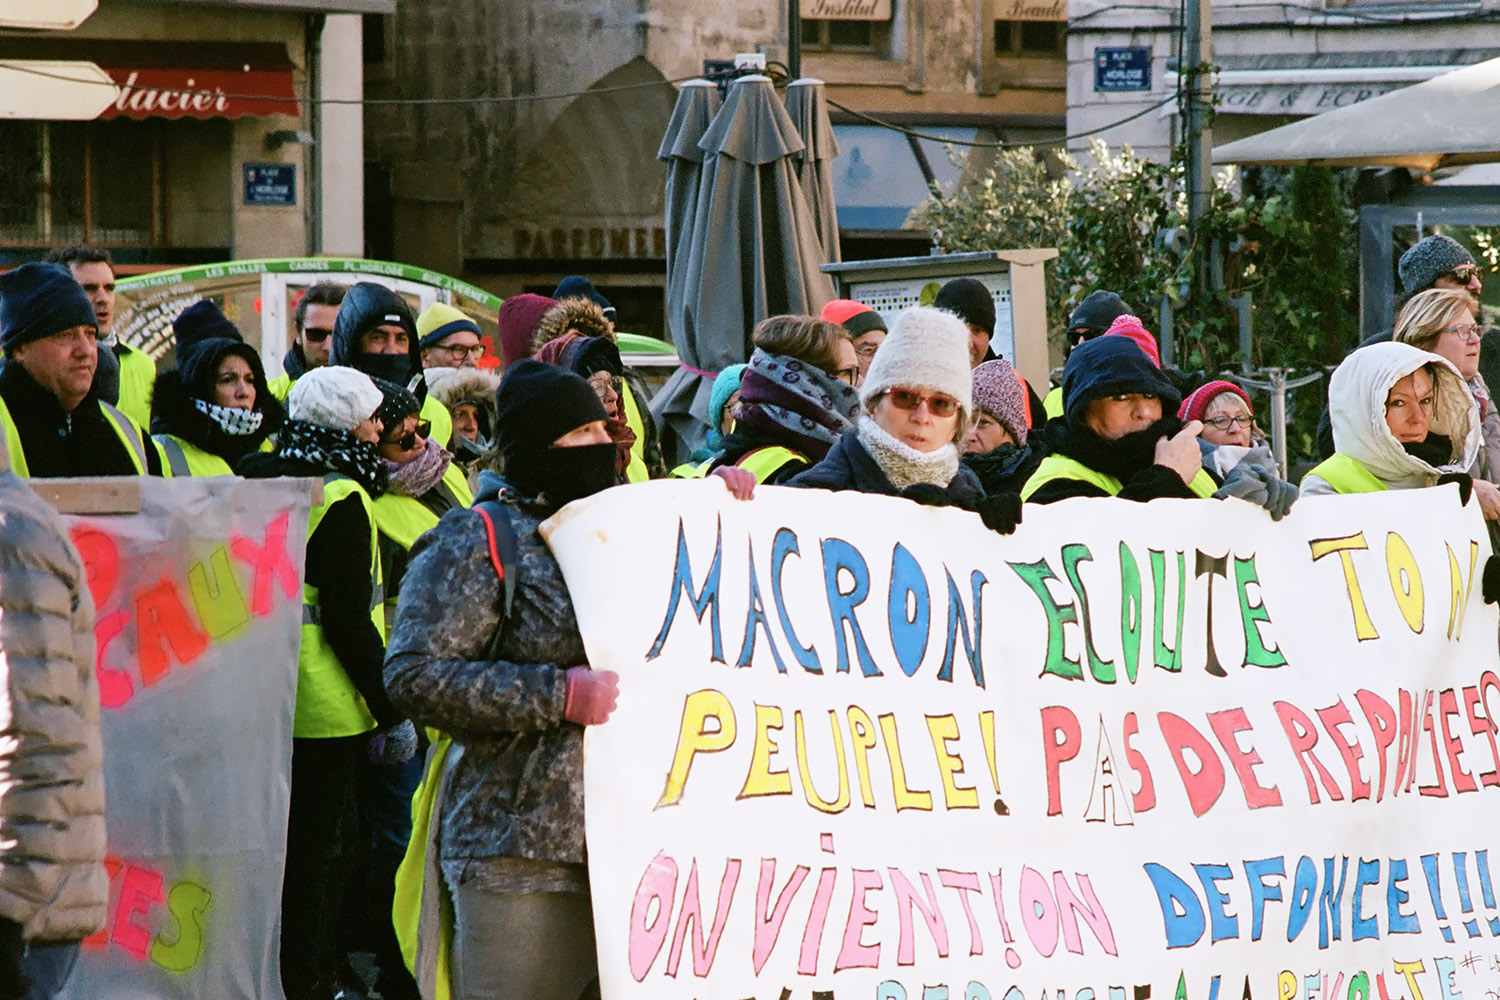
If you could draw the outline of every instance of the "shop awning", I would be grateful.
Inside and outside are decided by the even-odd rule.
[[[153,117],[177,119],[283,115],[298,116],[299,110],[291,63],[284,45],[271,43],[235,43],[113,42],[93,39],[0,37],[0,60],[27,60],[31,66],[47,62],[90,63],[101,68],[118,89],[114,99],[97,118],[143,119]],[[58,72],[59,83],[71,82],[72,75]]]
[[[1214,162],[1264,165],[1397,166],[1431,170],[1439,166],[1500,160],[1500,120],[1484,112],[1500,102],[1500,59],[1492,59],[1389,93],[1214,148]]]

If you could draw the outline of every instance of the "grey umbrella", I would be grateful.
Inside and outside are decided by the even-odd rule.
[[[699,143],[706,157],[685,265],[682,331],[693,341],[682,370],[669,379],[653,402],[652,410],[677,436],[679,449],[696,447],[703,437],[712,373],[748,359],[752,327],[767,316],[788,313],[816,313],[834,296],[831,279],[819,269],[825,258],[813,216],[790,157],[805,147],[768,77],[752,74],[734,80],[725,102]]]
[[[704,170],[712,170],[712,162],[705,164],[705,155],[699,144],[721,104],[717,85],[707,80],[690,80],[682,85],[657,156],[667,163],[665,211],[667,245],[666,324],[680,358],[689,366],[699,367],[691,329],[684,325],[686,262],[691,243],[699,190]]]
[[[832,163],[839,153],[828,112],[823,80],[804,78],[792,82],[787,88],[785,106],[805,145],[804,150],[793,157],[796,171],[813,214],[827,262],[841,261],[838,224],[831,177]]]

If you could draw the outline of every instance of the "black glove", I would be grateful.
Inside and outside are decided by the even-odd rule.
[[[0,917],[0,1000],[23,1000],[31,990],[32,982],[24,971],[25,946],[22,926],[17,922]]]
[[[1023,505],[1018,493],[1000,493],[986,496],[977,501],[975,508],[985,526],[991,530],[1004,535],[1011,534],[1021,522]]]
[[[1492,555],[1486,561],[1482,577],[1482,597],[1486,604],[1500,603],[1500,555]]]
[[[943,488],[929,483],[915,483],[901,490],[900,496],[926,506],[954,506],[954,500],[951,494]]]
[[[1472,477],[1465,473],[1448,473],[1439,476],[1435,485],[1441,486],[1450,483],[1457,483],[1459,487],[1461,506],[1467,506],[1471,497],[1473,486]]]

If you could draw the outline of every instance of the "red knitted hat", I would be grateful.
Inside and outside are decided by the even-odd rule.
[[[1240,397],[1245,403],[1247,408],[1253,413],[1253,407],[1248,396],[1242,388],[1228,381],[1216,380],[1208,383],[1197,389],[1184,399],[1177,416],[1186,423],[1195,420],[1202,420],[1207,408],[1214,398],[1226,392],[1230,392]]]
[[[837,299],[829,302],[822,310],[819,319],[845,327],[851,335],[856,337],[872,329],[887,330],[885,320],[868,305],[851,299]]]
[[[1144,328],[1141,320],[1134,315],[1126,314],[1116,318],[1105,332],[1105,335],[1120,335],[1128,337],[1140,345],[1158,369],[1161,365],[1159,349],[1154,336]]]

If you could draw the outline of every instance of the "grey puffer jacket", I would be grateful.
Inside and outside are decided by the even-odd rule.
[[[583,727],[564,721],[565,669],[587,662],[569,594],[557,562],[538,533],[538,524],[552,512],[521,502],[503,504],[518,543],[517,580],[510,616],[502,622],[503,588],[490,558],[486,530],[479,515],[469,510],[451,510],[412,547],[385,662],[384,679],[393,702],[415,722],[449,732],[464,750],[453,770],[441,814],[440,857],[444,861],[515,857],[575,864],[584,862]],[[497,498],[501,482],[485,473],[476,503]],[[498,626],[500,633],[491,659],[492,639]]]
[[[94,610],[83,565],[59,517],[11,472],[0,441],[0,701],[0,772],[10,777],[0,797],[0,916],[18,923],[29,941],[76,941],[104,927],[108,902],[108,881],[103,864],[106,850],[99,693],[95,670]]]

